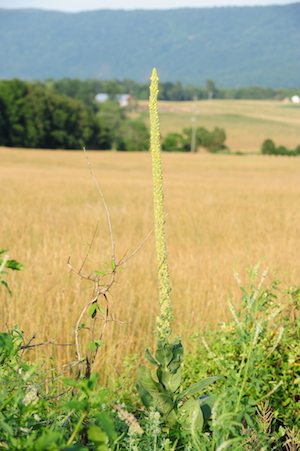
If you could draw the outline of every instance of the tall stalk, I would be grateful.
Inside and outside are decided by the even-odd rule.
[[[150,90],[150,140],[152,160],[153,190],[154,209],[155,237],[158,271],[158,278],[159,300],[160,312],[156,322],[156,335],[158,340],[159,346],[169,342],[172,331],[170,325],[172,318],[171,313],[170,294],[171,290],[165,232],[164,192],[163,189],[163,178],[161,160],[160,129],[159,124],[157,98],[158,94],[158,83],[159,79],[155,67],[152,72]]]

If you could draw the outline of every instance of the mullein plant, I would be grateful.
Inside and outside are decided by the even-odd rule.
[[[158,94],[158,77],[156,69],[153,69],[151,78],[150,95],[150,123],[153,187],[155,231],[155,238],[157,257],[159,302],[160,312],[156,322],[157,349],[154,357],[147,348],[145,354],[148,361],[156,367],[156,379],[145,365],[140,365],[138,369],[138,380],[136,387],[143,403],[148,408],[153,408],[158,411],[165,426],[170,432],[180,428],[184,428],[196,440],[203,427],[204,419],[209,417],[211,413],[211,399],[207,396],[198,397],[201,390],[211,383],[218,379],[218,376],[209,377],[196,383],[185,390],[182,389],[182,367],[184,356],[184,349],[179,338],[171,339],[172,331],[171,327],[172,315],[170,296],[171,290],[165,232],[165,223],[163,179],[161,160],[160,131],[159,124],[157,98]]]

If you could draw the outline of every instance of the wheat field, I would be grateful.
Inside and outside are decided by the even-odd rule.
[[[188,348],[188,337],[195,331],[201,331],[208,324],[214,325],[227,319],[229,314],[226,298],[228,292],[236,306],[242,294],[233,276],[233,268],[237,269],[241,279],[247,282],[245,268],[251,267],[264,257],[262,268],[270,267],[266,284],[276,277],[284,281],[284,286],[299,285],[300,209],[300,158],[195,154],[163,154],[167,234],[174,320],[173,326],[174,334],[181,336]],[[98,222],[98,229],[86,271],[101,270],[102,263],[110,261],[110,239],[104,208],[87,166],[83,152],[16,149],[0,148],[1,200],[1,248],[8,249],[10,257],[26,264],[26,271],[8,273],[5,278],[14,293],[11,298],[2,287],[0,326],[2,331],[17,325],[24,331],[27,341],[37,332],[35,343],[56,339],[57,343],[74,344],[74,326],[83,307],[93,297],[89,283],[68,270],[67,260],[70,255],[73,266],[79,268],[85,256],[86,248],[83,244],[91,240]],[[154,332],[157,312],[156,260],[153,234],[118,275],[118,283],[113,286],[109,300],[116,319],[122,321],[108,323],[97,365],[102,375],[115,374],[121,367],[125,355],[142,355],[146,346],[152,347],[155,342]],[[89,152],[89,158],[110,210],[116,245],[117,260],[133,251],[153,227],[151,161],[149,153],[111,152]],[[33,357],[54,356],[59,364],[75,360],[75,351],[73,346],[62,347],[49,344],[31,351]]]

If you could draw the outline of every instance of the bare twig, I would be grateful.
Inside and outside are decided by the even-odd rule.
[[[68,368],[52,378],[44,380],[43,382],[37,385],[35,385],[35,387],[39,387],[47,383],[55,380],[61,376],[62,375],[66,373],[78,365],[84,362],[84,359],[80,360],[82,361],[77,361],[72,365]]]
[[[90,251],[94,242],[96,234],[98,229],[99,222],[98,220],[92,239],[90,244],[89,242],[89,251]],[[80,274],[87,260],[89,253],[88,251],[86,254],[86,256],[82,264],[82,265],[78,271]]]
[[[111,244],[111,254],[112,252],[111,258],[114,263],[115,261],[115,244],[112,227],[111,220],[110,212],[107,205],[103,194],[96,178],[94,175],[89,159],[85,148],[83,148],[87,162],[89,169],[89,170],[102,199],[103,204],[105,208],[108,224],[110,234]]]

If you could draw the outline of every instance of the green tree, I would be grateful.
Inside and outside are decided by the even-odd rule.
[[[271,139],[267,139],[267,141],[266,139],[262,145],[261,150],[262,155],[263,154],[269,155],[271,154],[275,154],[276,152],[276,148],[274,143]]]
[[[217,90],[216,86],[214,81],[210,79],[206,79],[206,87],[208,95],[208,98],[211,99],[215,97]]]
[[[168,133],[162,143],[162,150],[165,151],[183,151],[187,150],[183,145],[183,137],[181,134],[177,133]]]
[[[123,122],[117,132],[116,137],[116,146],[117,150],[130,151],[140,151],[149,150],[149,131],[146,125],[142,121],[138,120],[127,120]]]
[[[96,118],[94,112],[80,101],[58,94],[51,90],[39,85],[30,84],[17,80],[0,82],[0,103],[1,107],[0,124],[0,144],[12,147],[78,149],[85,147],[96,149],[109,149],[111,145],[111,139],[108,126],[100,119]]]

